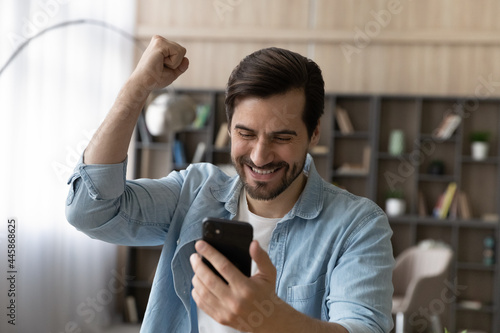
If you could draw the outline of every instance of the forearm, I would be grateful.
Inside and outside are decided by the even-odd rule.
[[[114,104],[103,122],[94,135],[86,149],[84,155],[84,162],[87,164],[114,164],[123,162],[126,158],[128,149],[137,120],[149,94],[150,90],[136,79],[131,77],[126,83],[120,92]]]
[[[163,88],[169,85],[179,76],[187,70],[189,62],[184,56],[187,50],[178,44],[167,40],[160,36],[154,36],[140,60],[130,79],[126,82],[109,113],[91,140],[84,154],[84,163],[89,164],[113,164],[123,162],[126,157],[131,138],[138,118],[149,94],[155,89]]]

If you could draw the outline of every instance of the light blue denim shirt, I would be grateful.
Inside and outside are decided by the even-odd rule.
[[[163,245],[141,332],[197,332],[196,307],[190,295],[193,272],[188,259],[194,251],[194,242],[201,238],[201,220],[207,216],[231,219],[237,214],[239,196],[242,184],[238,176],[230,178],[215,166],[208,164],[195,164],[180,172],[173,172],[166,177],[158,180],[145,179],[125,181],[126,161],[120,164],[106,165],[86,165],[80,162],[69,182],[70,186],[66,211],[68,222],[91,237],[113,243],[132,246]],[[308,179],[304,191],[292,209],[277,225],[272,235],[268,253],[277,270],[276,294],[296,309],[312,317],[341,324],[351,332],[389,332],[393,325],[391,316],[393,254],[390,240],[392,232],[385,215],[379,207],[368,199],[356,196],[324,181],[316,171],[312,158],[308,155],[305,169]]]

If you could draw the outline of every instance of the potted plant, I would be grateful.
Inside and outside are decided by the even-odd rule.
[[[406,210],[406,203],[404,197],[403,191],[399,190],[391,190],[386,193],[385,209],[386,213],[389,217],[393,217],[400,216],[404,214]]]
[[[475,131],[470,133],[471,149],[472,160],[483,160],[487,158],[488,154],[490,133],[487,131]]]
[[[429,174],[434,175],[443,175],[445,170],[445,165],[443,161],[441,160],[433,160],[429,165],[428,170],[427,170]]]

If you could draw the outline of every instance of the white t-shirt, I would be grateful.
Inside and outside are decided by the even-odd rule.
[[[258,241],[261,246],[267,253],[272,233],[272,232],[281,218],[265,218],[254,214],[249,210],[246,198],[246,191],[242,189],[240,196],[238,214],[234,217],[235,220],[247,222],[251,224],[253,228],[253,239]],[[199,333],[239,333],[241,332],[230,327],[222,325],[217,322],[203,311],[198,308],[197,311]],[[258,270],[256,264],[252,261],[251,275],[256,274]]]

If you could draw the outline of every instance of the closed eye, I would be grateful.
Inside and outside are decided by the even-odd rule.
[[[287,142],[291,141],[291,137],[275,137],[275,140],[279,142]]]
[[[239,130],[238,135],[244,139],[250,139],[254,137],[255,135],[252,133],[240,131]]]

